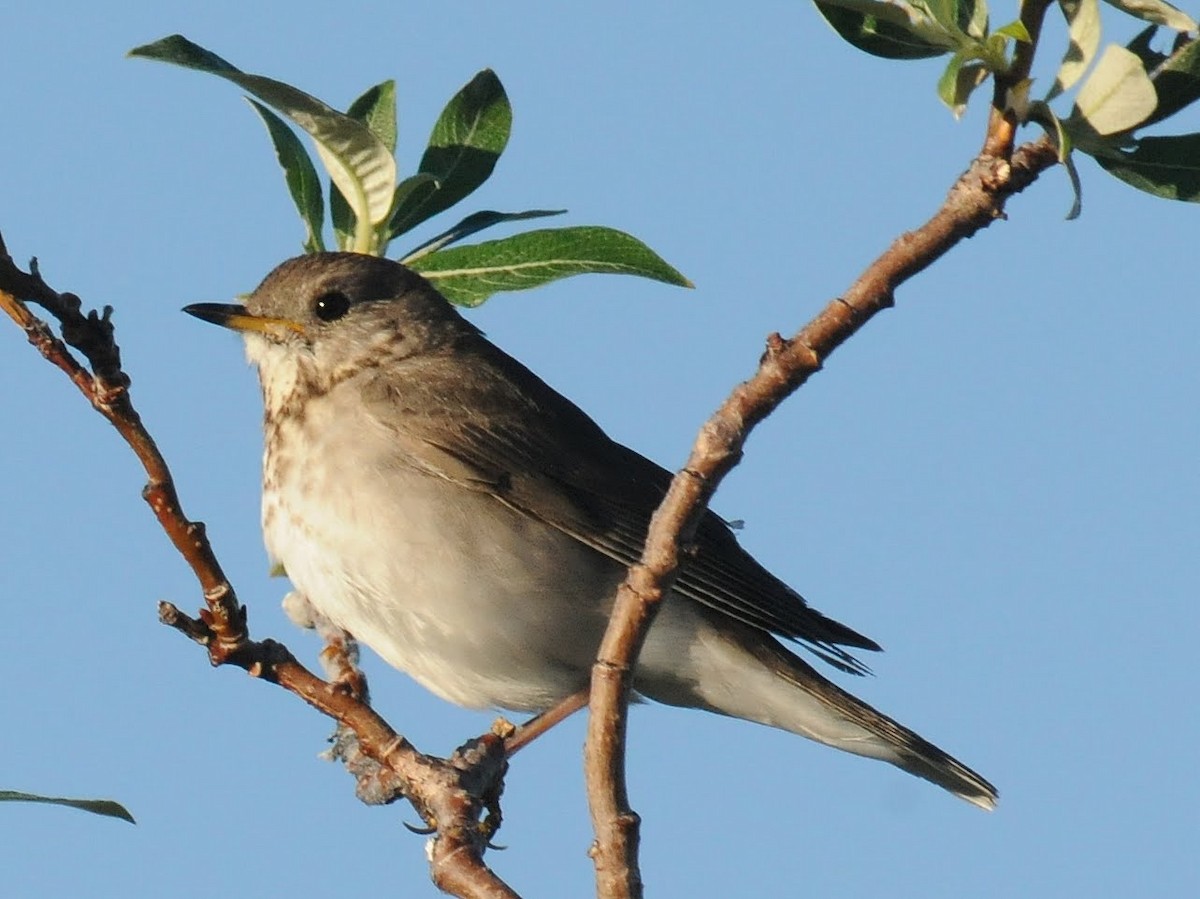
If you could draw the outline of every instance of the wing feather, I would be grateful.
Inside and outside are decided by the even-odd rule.
[[[610,438],[584,413],[482,337],[474,337],[464,360],[462,350],[438,364],[425,363],[403,382],[375,380],[363,387],[369,402],[388,405],[377,418],[397,432],[397,449],[409,463],[472,490],[485,491],[509,506],[549,524],[627,567],[639,560],[651,516],[665,494],[672,476],[667,470]],[[878,651],[877,643],[811,608],[799,594],[769,572],[739,545],[730,528],[712,511],[705,513],[674,591],[751,626],[799,642],[824,661],[846,672],[865,674],[869,669],[841,646]],[[416,392],[428,394],[415,402]]]

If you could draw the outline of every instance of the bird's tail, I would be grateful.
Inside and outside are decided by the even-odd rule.
[[[780,719],[776,725],[846,751],[886,761],[912,774],[932,782],[972,804],[989,811],[996,807],[998,796],[996,788],[982,776],[918,734],[825,679],[805,662],[774,641],[767,646],[763,640],[753,650],[793,692],[790,719]],[[805,694],[802,701],[797,693]]]
[[[887,762],[939,786],[986,811],[994,808],[999,794],[986,779],[922,737],[825,679],[803,660],[760,631],[724,622],[721,628],[712,628],[702,639],[691,641],[688,654],[655,660],[653,651],[642,653],[638,690],[645,696],[671,704],[698,707],[790,731],[841,750]],[[669,671],[669,678],[654,677],[657,666]]]

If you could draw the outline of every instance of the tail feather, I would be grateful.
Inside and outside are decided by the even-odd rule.
[[[701,610],[707,621],[690,618],[699,606],[666,604],[640,656],[635,688],[645,697],[674,705],[704,709],[786,730],[841,750],[887,762],[939,786],[982,809],[992,810],[997,802],[997,790],[986,779],[924,738],[822,677],[813,667],[761,630],[721,616],[720,620]]]
[[[822,703],[838,718],[866,732],[861,736],[849,735],[841,738],[827,739],[805,732],[806,724],[790,729],[850,752],[887,761],[908,772],[931,782],[972,804],[989,811],[994,810],[998,800],[998,790],[978,773],[918,734],[822,677],[810,666],[776,643],[779,653],[770,652],[777,673]]]

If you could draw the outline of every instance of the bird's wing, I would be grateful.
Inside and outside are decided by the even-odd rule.
[[[672,475],[665,469],[608,437],[587,415],[489,343],[480,360],[455,360],[460,365],[478,364],[468,382],[436,366],[422,369],[420,386],[407,385],[438,398],[440,402],[413,402],[396,382],[378,382],[363,392],[369,403],[387,403],[389,413],[379,417],[397,432],[397,449],[414,465],[473,490],[485,491],[516,510],[547,523],[627,567],[639,560],[651,516],[667,491]],[[738,544],[728,526],[710,510],[702,518],[674,591],[754,627],[798,641],[827,662],[851,673],[865,673],[866,667],[840,646],[879,650],[877,643],[809,607],[799,594],[769,572]]]

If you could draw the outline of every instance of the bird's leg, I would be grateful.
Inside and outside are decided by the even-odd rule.
[[[571,715],[587,705],[590,691],[585,688],[566,697],[555,705],[519,726],[505,739],[506,754],[510,757],[526,745]]]

